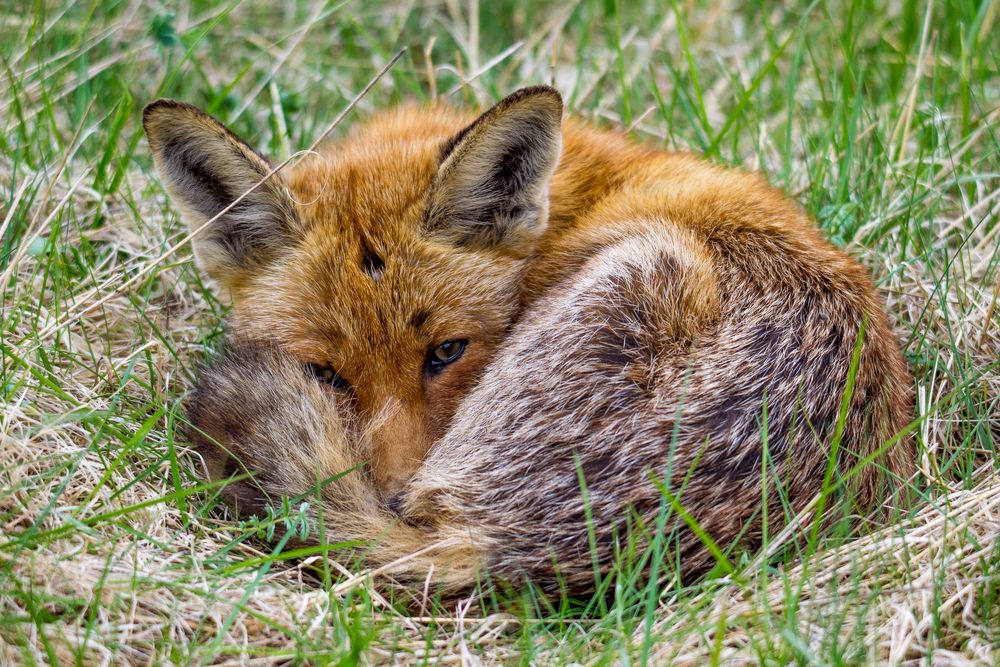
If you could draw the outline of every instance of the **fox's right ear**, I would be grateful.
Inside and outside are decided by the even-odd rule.
[[[161,99],[146,106],[143,112],[143,125],[159,175],[172,199],[180,209],[192,231],[198,230],[241,196],[252,189],[241,201],[198,232],[192,241],[197,259],[203,269],[225,288],[246,271],[271,259],[293,241],[295,212],[280,175],[276,173],[269,176],[270,166],[268,162],[218,121],[192,106],[171,100]]]

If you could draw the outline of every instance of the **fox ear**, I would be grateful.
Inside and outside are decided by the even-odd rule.
[[[238,203],[196,235],[192,241],[197,259],[203,270],[225,287],[232,284],[243,272],[269,260],[292,240],[295,212],[279,174],[273,174],[261,183],[270,170],[268,162],[218,121],[192,106],[171,100],[161,99],[146,106],[143,113],[143,125],[153,156],[156,168],[172,199],[180,209],[192,231],[197,230],[246,192],[257,186]]]
[[[538,86],[519,90],[492,107],[445,145],[441,165],[430,189],[425,218],[425,230],[434,237],[464,246],[493,247],[521,257],[529,255],[547,225],[549,184],[560,155],[562,100],[558,92],[550,87]]]

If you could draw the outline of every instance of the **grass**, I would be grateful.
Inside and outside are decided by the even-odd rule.
[[[751,2],[581,0],[565,4],[294,1],[166,2],[3,0],[0,13],[0,463],[0,664],[380,662],[716,664],[720,662],[995,664],[1000,660],[1000,362],[1000,4],[995,0],[913,2],[788,2],[779,10]],[[295,552],[268,537],[279,522],[302,530],[294,505],[258,521],[233,523],[217,503],[217,489],[198,481],[198,462],[179,433],[184,392],[200,359],[219,337],[224,309],[191,265],[183,228],[153,173],[137,119],[143,103],[165,94],[205,107],[277,160],[310,145],[380,67],[404,45],[409,50],[334,132],[371,110],[416,97],[482,106],[525,83],[554,82],[572,111],[656,145],[704,153],[714,160],[760,170],[802,202],[834,240],[871,267],[897,325],[917,385],[920,464],[915,508],[891,521],[799,539],[776,534],[764,555],[730,555],[738,576],[718,576],[682,589],[630,582],[626,568],[599,603],[551,607],[533,597],[406,610],[323,550]]]

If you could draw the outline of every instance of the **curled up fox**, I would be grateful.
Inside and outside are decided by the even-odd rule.
[[[542,85],[517,91],[478,117],[445,107],[405,106],[376,115],[338,142],[267,178],[271,164],[217,121],[188,105],[163,99],[145,108],[144,125],[160,177],[192,228],[198,262],[231,302],[229,349],[205,370],[188,404],[192,438],[213,479],[235,478],[223,491],[241,513],[258,513],[284,496],[306,497],[329,542],[360,541],[365,565],[390,569],[397,581],[422,586],[427,576],[444,592],[468,590],[485,576],[583,594],[594,588],[595,570],[609,572],[628,538],[647,545],[656,529],[671,532],[668,558],[685,578],[705,572],[715,561],[700,531],[721,547],[759,548],[766,530],[771,535],[833,483],[842,486],[851,512],[862,513],[890,500],[915,469],[915,445],[900,434],[912,416],[910,377],[874,286],[861,266],[828,243],[800,207],[758,176],[632,142],[564,114],[560,94]]]

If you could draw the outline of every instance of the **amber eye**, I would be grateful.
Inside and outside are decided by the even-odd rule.
[[[339,375],[331,366],[311,363],[305,366],[306,373],[321,383],[329,384],[336,389],[342,390],[346,390],[350,389],[350,384]]]
[[[468,343],[466,339],[447,341],[429,350],[426,366],[427,372],[434,373],[441,371],[446,366],[458,360],[462,355]]]

